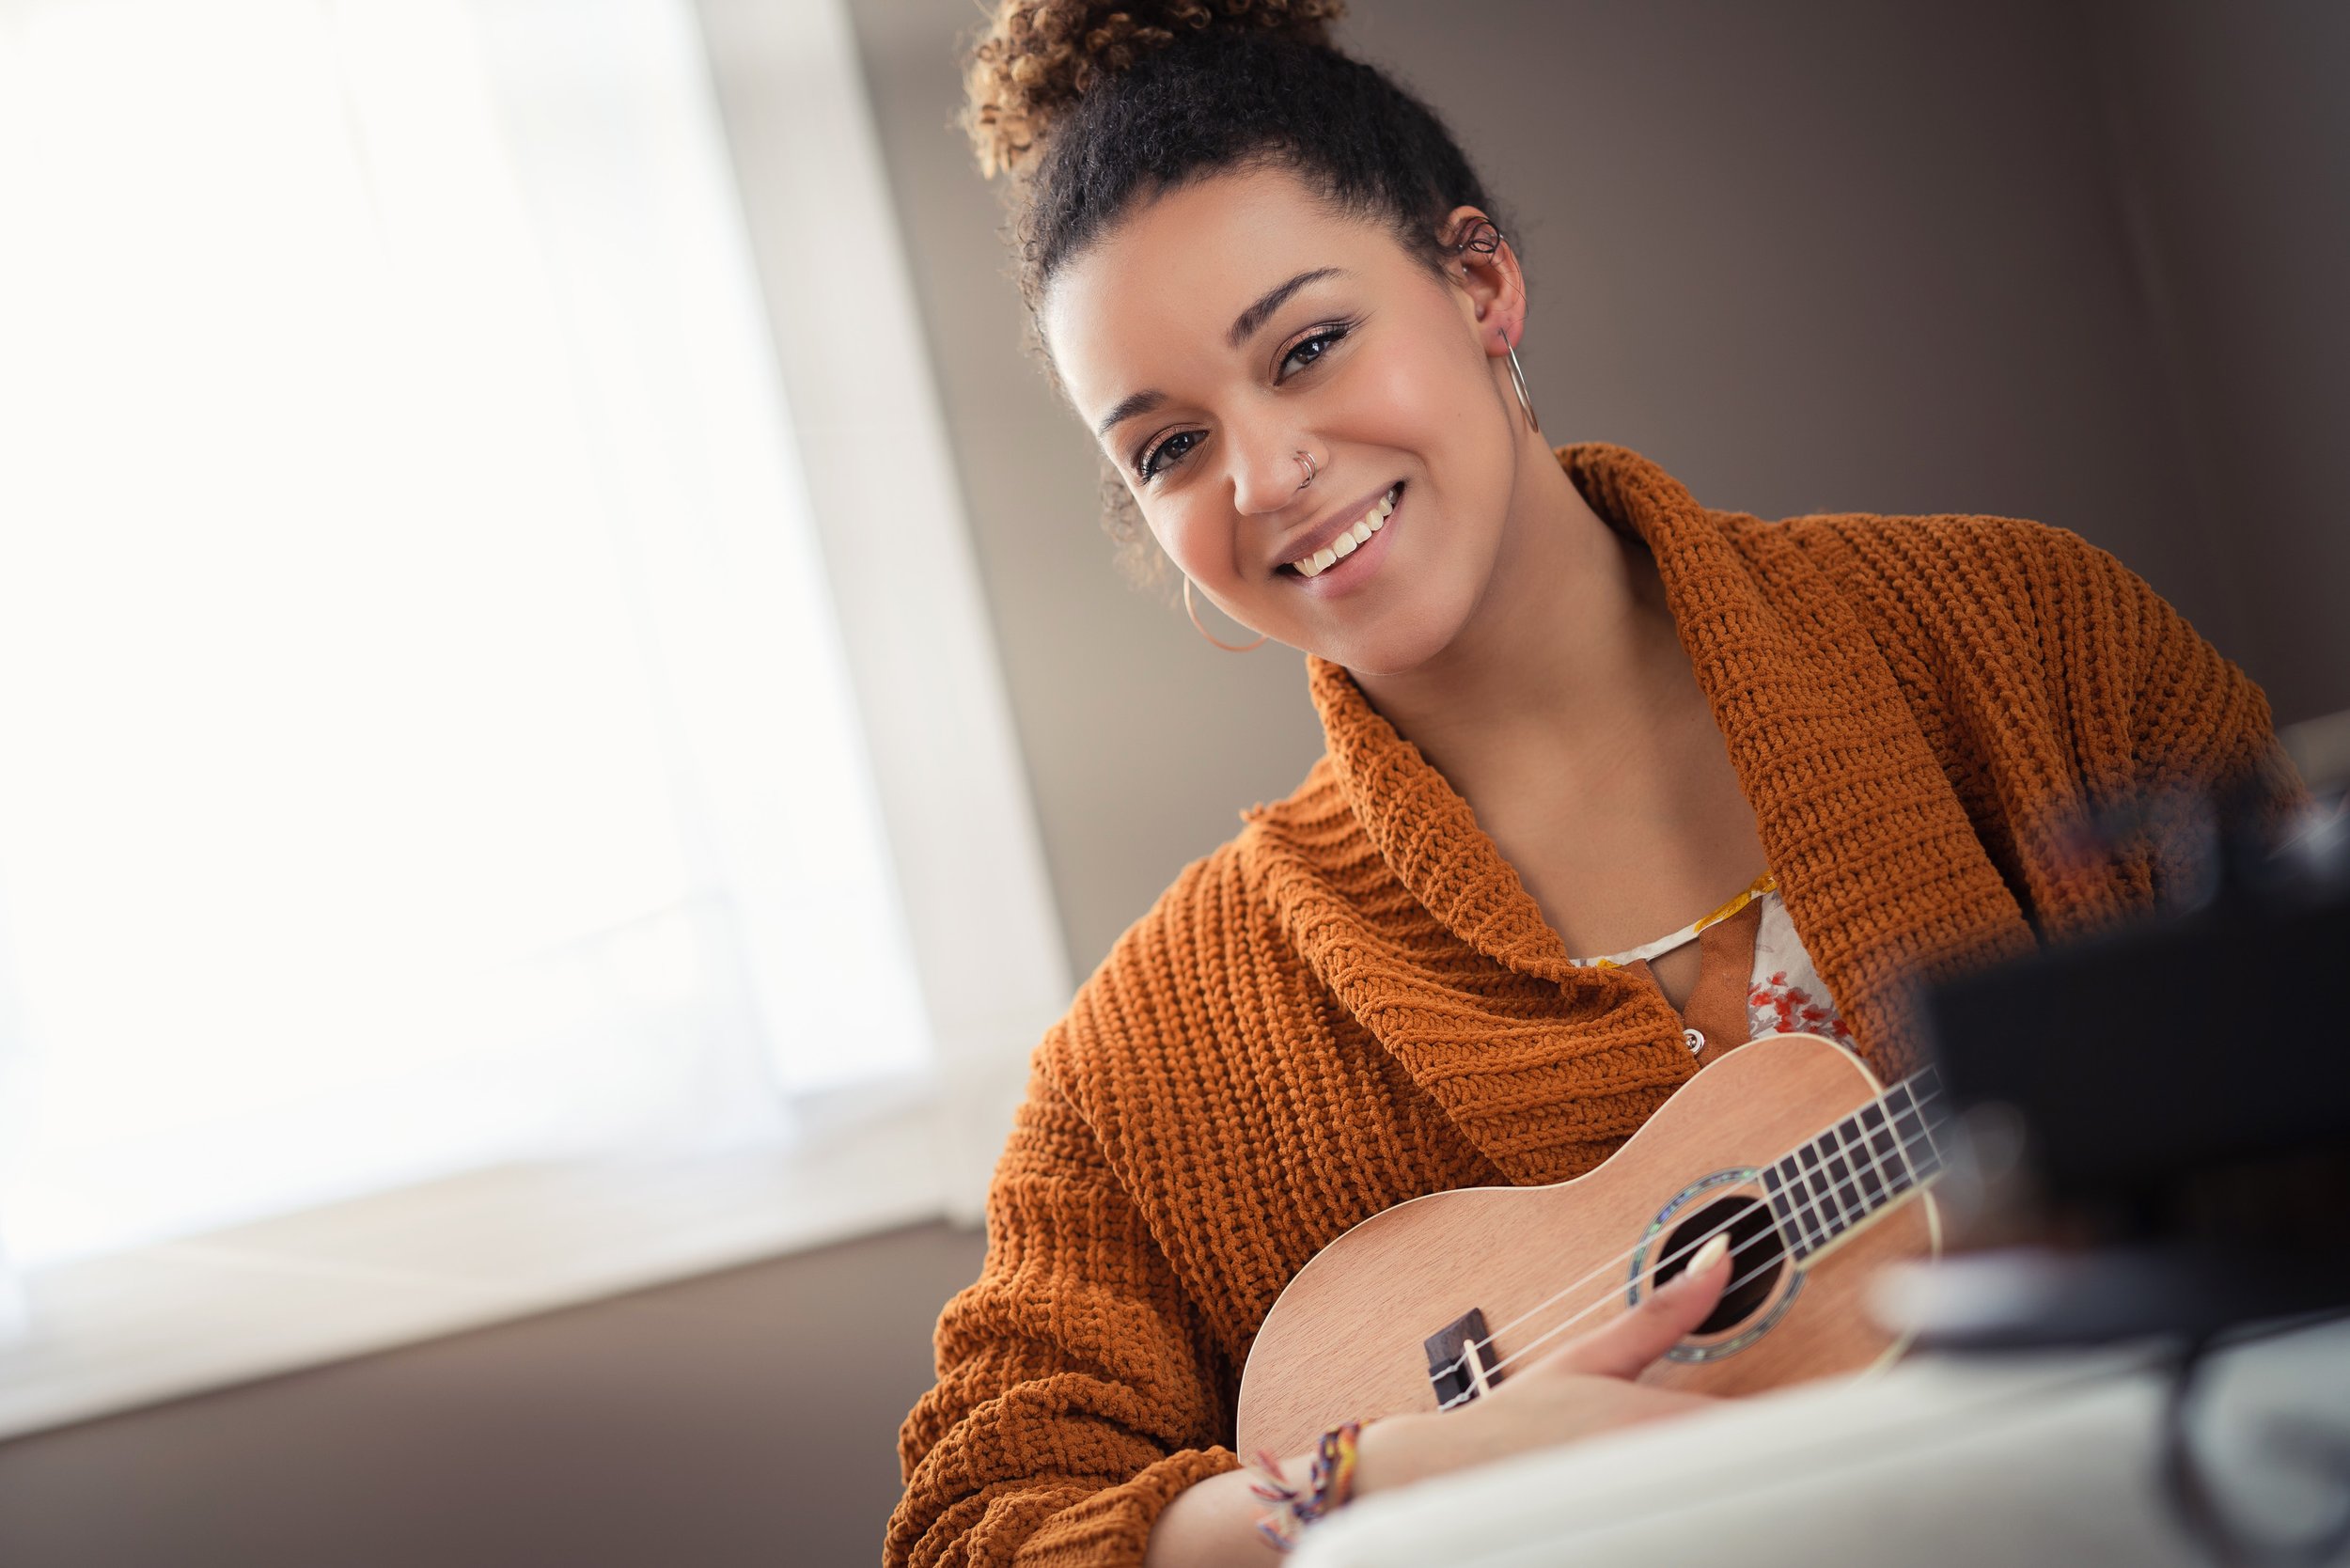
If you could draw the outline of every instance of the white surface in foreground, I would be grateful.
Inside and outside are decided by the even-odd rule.
[[[2138,1351],[1990,1359],[1919,1358],[1873,1378],[1792,1390],[1355,1503],[1312,1530],[1292,1561],[1301,1568],[1522,1568],[1567,1562],[1807,1568],[1841,1564],[2064,1564],[2068,1568],[2205,1568],[2206,1560],[2176,1529],[2154,1483],[2163,1383]],[[2350,1324],[2340,1322],[2219,1353],[2200,1396],[2192,1428],[2232,1514],[2263,1531],[2297,1539],[2313,1531],[2339,1499],[2297,1467],[2276,1437],[2278,1416],[2305,1420],[2350,1442]]]

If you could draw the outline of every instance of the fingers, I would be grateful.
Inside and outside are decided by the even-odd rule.
[[[1713,1311],[1731,1278],[1729,1235],[1718,1233],[1700,1247],[1685,1272],[1606,1326],[1562,1348],[1554,1359],[1560,1370],[1631,1379],[1696,1328]]]

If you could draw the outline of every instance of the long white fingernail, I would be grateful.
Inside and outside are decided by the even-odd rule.
[[[1730,1243],[1728,1235],[1717,1233],[1701,1247],[1690,1262],[1687,1272],[1692,1275],[1703,1274],[1728,1255]]]

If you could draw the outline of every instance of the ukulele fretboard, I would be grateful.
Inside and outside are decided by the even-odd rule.
[[[1774,1215],[1794,1260],[1800,1262],[1888,1206],[1931,1182],[1943,1168],[1936,1139],[1938,1084],[1931,1066],[1906,1079],[1764,1169],[1762,1178]]]

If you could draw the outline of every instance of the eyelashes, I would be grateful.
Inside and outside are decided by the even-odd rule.
[[[1167,458],[1169,465],[1178,461],[1203,438],[1202,432],[1185,430],[1173,432],[1147,450],[1136,463],[1137,475],[1146,483],[1162,472],[1161,462]]]
[[[1286,352],[1279,362],[1280,368],[1286,369],[1310,348],[1315,352],[1298,367],[1303,368],[1316,362],[1353,330],[1354,322],[1330,324],[1315,329]]]
[[[1356,327],[1357,320],[1319,324],[1291,345],[1277,362],[1277,382],[1283,382],[1316,364]],[[1206,437],[1204,431],[1185,429],[1172,431],[1149,446],[1136,458],[1134,465],[1138,481],[1147,484],[1179,463]]]

